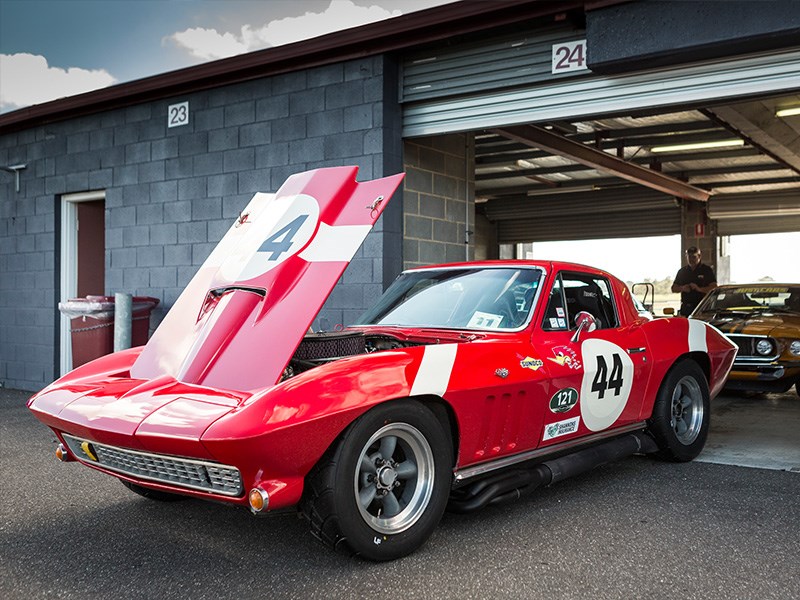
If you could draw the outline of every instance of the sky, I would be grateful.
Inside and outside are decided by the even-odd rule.
[[[43,102],[247,52],[284,44],[446,3],[454,0],[0,0],[0,113]]]

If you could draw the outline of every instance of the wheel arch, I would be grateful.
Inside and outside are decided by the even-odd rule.
[[[429,408],[444,429],[450,436],[450,440],[453,452],[453,461],[457,461],[459,445],[459,428],[455,412],[450,404],[440,396],[432,394],[426,395],[403,396],[387,399],[372,404],[364,411],[351,420],[331,441],[318,460],[318,463],[325,460],[326,455],[333,451],[359,419],[369,412],[381,406],[407,400],[417,401]]]
[[[657,395],[667,375],[671,371],[680,363],[686,360],[690,360],[696,363],[700,368],[710,388],[711,378],[711,360],[707,353],[700,351],[689,351],[675,357],[671,362],[662,364],[661,368],[655,367],[651,376],[646,395],[646,401],[643,405],[640,415],[641,420],[647,419],[651,416]]]
[[[457,418],[453,407],[443,398],[440,396],[432,395],[411,396],[406,399],[419,401],[430,409],[442,426],[450,435],[450,440],[453,454],[454,468],[459,456],[460,438],[460,431]]]

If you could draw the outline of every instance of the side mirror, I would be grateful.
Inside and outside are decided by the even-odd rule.
[[[581,332],[585,330],[589,332],[593,331],[597,329],[597,322],[595,318],[592,314],[585,311],[580,311],[575,318],[575,322],[577,326],[577,330],[571,340],[574,344],[579,341]]]
[[[675,315],[675,311],[673,307],[665,307],[663,310],[663,314],[666,316],[673,316]]]

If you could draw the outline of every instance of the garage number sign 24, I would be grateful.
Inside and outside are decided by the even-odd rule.
[[[584,70],[588,69],[586,62],[586,40],[576,40],[578,41],[566,42],[552,45],[552,62],[551,71],[553,74],[567,72]]]

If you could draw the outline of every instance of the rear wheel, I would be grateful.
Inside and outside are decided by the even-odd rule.
[[[395,559],[413,552],[427,540],[440,520],[449,495],[452,469],[452,451],[449,435],[431,411],[420,402],[407,400],[378,406],[361,417],[348,429],[339,442],[309,474],[301,509],[310,523],[313,535],[329,546],[378,561]]]
[[[664,379],[657,395],[652,416],[648,423],[649,429],[656,441],[659,448],[658,456],[665,459],[680,462],[691,460],[701,453],[707,438],[710,420],[710,400],[707,381],[701,368],[693,360],[683,360],[673,366]]]

